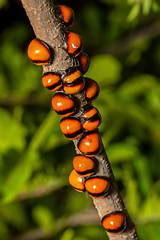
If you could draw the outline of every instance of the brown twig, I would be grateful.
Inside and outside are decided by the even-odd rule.
[[[21,0],[24,7],[29,18],[34,31],[37,38],[41,39],[49,45],[53,51],[51,56],[54,56],[53,60],[51,64],[43,67],[43,72],[54,71],[58,72],[63,75],[69,67],[75,67],[80,65],[73,56],[72,58],[64,49],[64,44],[66,37],[66,33],[63,25],[56,17],[54,9],[52,4],[50,0]],[[115,211],[121,210],[126,213],[127,223],[127,228],[123,233],[119,234],[108,234],[111,240],[118,240],[116,239],[126,240],[133,239],[138,240],[135,227],[130,218],[128,214],[118,190],[117,184],[114,178],[107,156],[102,145],[103,150],[96,158],[99,164],[98,170],[96,174],[99,175],[108,177],[110,180],[110,189],[109,193],[106,197],[96,198],[93,199],[94,204],[98,211],[99,215],[101,219],[105,214]],[[75,94],[79,102],[80,107],[82,107],[87,103],[82,93],[78,93],[80,94]],[[73,140],[77,154],[80,153],[77,147],[77,140]],[[80,112],[78,112],[76,116],[80,116]]]

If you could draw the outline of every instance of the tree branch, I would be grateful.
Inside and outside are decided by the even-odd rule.
[[[43,67],[43,72],[54,71],[58,72],[63,75],[69,67],[78,67],[79,65],[75,58],[70,56],[64,49],[64,44],[66,33],[64,27],[56,17],[53,6],[50,0],[21,0],[24,7],[29,18],[34,31],[37,38],[41,39],[49,45],[53,52],[54,58],[51,64]],[[122,199],[118,190],[117,184],[113,175],[112,170],[103,146],[102,152],[98,156],[94,157],[97,159],[99,166],[96,175],[107,176],[110,180],[110,189],[109,194],[105,197],[97,198],[93,198],[93,201],[101,219],[105,215],[113,211],[117,211],[122,210],[126,215],[127,221],[127,225],[126,229],[123,233],[119,234],[112,234],[108,233],[109,238],[112,240],[122,239],[120,240],[138,239],[136,232],[135,227],[130,218],[125,207]],[[79,93],[75,95],[79,101],[80,108],[82,107],[87,103],[85,99],[83,94]],[[77,147],[77,139],[73,141],[75,146],[76,151],[79,155],[80,151]],[[80,111],[75,115],[76,116],[80,116]]]

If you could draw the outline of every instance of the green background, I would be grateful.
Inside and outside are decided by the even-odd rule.
[[[76,192],[68,183],[68,177],[73,167],[72,162],[75,155],[73,143],[65,138],[60,130],[59,124],[60,118],[51,107],[51,99],[53,94],[43,87],[41,82],[42,68],[33,64],[27,57],[27,45],[35,37],[20,1],[0,0],[0,136],[0,240],[34,240],[38,239],[71,240],[100,240],[107,239],[105,231],[101,225],[91,199],[88,195]],[[75,20],[71,30],[81,35],[83,40],[83,49],[90,57],[90,67],[86,75],[96,80],[101,90],[98,99],[92,104],[98,108],[102,116],[102,123],[99,128],[101,136],[120,190],[129,213],[136,226],[140,240],[159,240],[160,232],[160,16],[160,7],[158,1],[146,0],[142,1],[130,0],[95,0],[73,1],[56,1],[55,4],[65,4],[73,8],[75,12]]]

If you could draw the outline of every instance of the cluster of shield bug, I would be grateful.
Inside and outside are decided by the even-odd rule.
[[[69,28],[72,24],[73,20],[73,10],[66,6],[56,6],[55,11],[60,20],[67,28],[67,33],[64,47],[67,52],[79,61],[80,67],[76,68],[73,67],[66,70],[66,74],[62,77],[60,73],[49,71],[51,72],[45,72],[42,77],[42,82],[44,86],[51,91],[57,91],[52,98],[52,105],[55,111],[63,118],[60,123],[61,130],[66,137],[71,140],[78,139],[77,146],[81,154],[76,155],[73,160],[73,166],[74,168],[69,176],[69,182],[77,191],[84,192],[85,190],[94,198],[105,197],[109,192],[110,183],[108,178],[104,176],[99,176],[95,175],[97,167],[96,157],[102,150],[101,143],[101,139],[97,130],[97,129],[101,122],[101,117],[97,109],[90,104],[97,98],[99,91],[99,87],[96,81],[82,76],[87,72],[89,65],[89,60],[88,55],[82,52],[82,42],[81,38],[77,33],[69,32]],[[46,43],[39,39],[35,38],[30,42],[28,49],[28,56],[36,65],[46,65],[52,63],[50,47]],[[103,216],[102,220],[102,224],[107,231],[111,233],[120,233],[124,231],[126,227],[126,217],[123,211],[115,211]],[[75,94],[83,91],[87,104],[82,108],[77,110]],[[74,116],[77,111],[80,111],[80,117],[76,117]]]

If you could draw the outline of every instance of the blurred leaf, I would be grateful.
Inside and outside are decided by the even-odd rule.
[[[51,233],[53,230],[54,217],[50,209],[42,205],[38,205],[33,208],[32,213],[33,217],[38,225],[38,226],[47,231],[47,233]]]
[[[30,177],[33,171],[36,164],[36,162],[38,159],[38,153],[34,151],[29,151],[31,152],[26,152],[24,158],[19,161],[11,173],[9,177],[3,187],[2,194],[3,192],[3,203],[8,203],[12,201],[17,195],[19,192],[19,191],[23,189],[23,186]]]
[[[139,236],[140,239],[144,239],[151,240],[154,238],[155,240],[159,240],[159,236],[160,232],[159,225],[160,221],[156,222],[148,223],[144,225],[143,224],[143,228],[141,224],[141,227],[137,227],[138,232]]]
[[[124,163],[126,164],[123,164],[123,171],[121,173],[123,176],[122,180],[125,187],[125,190],[126,194],[125,194],[127,201],[126,205],[129,210],[129,214],[134,217],[137,217],[139,210],[141,200],[140,197],[138,190],[138,183],[136,179],[134,177],[134,173],[132,167],[130,163],[128,164]]]
[[[143,0],[142,9],[143,14],[146,15],[149,13],[152,5],[152,2],[154,1],[150,0]]]
[[[23,150],[26,145],[26,138],[25,140],[26,134],[26,127],[15,119],[13,117],[8,111],[1,108],[0,109],[0,124],[1,128],[0,133],[0,151],[3,152],[4,152],[10,149],[15,149],[19,151]]]
[[[77,237],[79,236],[72,238],[72,240],[90,240],[88,238],[84,237]]]
[[[134,146],[128,143],[117,143],[109,145],[107,149],[106,148],[107,156],[108,154],[110,160],[112,164],[114,163],[118,163],[120,162],[133,160],[133,158],[135,158],[139,153],[138,148],[137,148]]]
[[[0,91],[1,95],[7,94],[8,92],[7,79],[4,73],[3,75],[1,71],[0,73]]]
[[[155,13],[158,13],[160,10],[160,6],[157,2],[156,0],[154,2],[153,0],[152,9]]]
[[[82,193],[77,191],[72,187],[70,193],[69,191],[68,197],[65,201],[66,207],[66,212],[69,212],[71,214],[78,212],[79,212],[85,209],[88,204],[88,203],[92,201],[89,197],[87,193],[85,194]],[[74,204],[70,204],[71,200],[73,202],[71,203],[75,203]],[[83,202],[83,204],[79,204],[82,202]]]
[[[27,217],[24,209],[22,205],[18,203],[14,202],[14,203],[2,205],[0,205],[0,214],[3,219],[9,224],[11,224],[17,228],[20,229],[25,229],[25,228],[27,224]]]
[[[139,187],[143,196],[146,197],[152,185],[151,174],[150,176],[150,171],[148,163],[149,160],[143,156],[138,157],[137,155],[137,158],[133,161],[133,165],[135,168],[136,173],[138,182],[139,182]]]
[[[99,224],[97,225],[98,224],[89,225],[83,229],[86,231],[83,234],[82,232],[82,237],[83,235],[85,240],[85,236],[86,236],[88,240],[96,238],[94,239],[103,239],[101,240],[105,239],[108,240],[108,236],[105,234],[107,233],[102,231],[103,227],[100,224],[100,219],[97,213],[97,219],[99,219]],[[79,229],[79,233],[83,230],[82,227]],[[77,234],[78,235],[74,237],[76,238],[77,237],[79,237],[77,236],[81,234]]]
[[[36,70],[36,66],[28,59],[27,54],[22,52],[18,47],[13,44],[13,42],[7,41],[6,41],[1,45],[0,49],[1,53],[1,60],[3,63],[3,71],[6,75],[9,86],[13,86],[14,90],[14,92],[18,92],[22,94],[31,92],[33,91],[40,86],[41,82],[41,81],[38,80],[41,78],[41,74],[42,70],[40,68]],[[9,69],[7,73],[4,72],[6,68]],[[13,64],[10,64],[10,61],[13,62]],[[8,60],[9,58],[10,60],[9,62]]]
[[[93,1],[90,5],[86,4],[85,9],[84,7],[82,14],[84,20],[85,18],[85,28],[89,29],[89,30],[88,34],[95,39],[93,40],[96,41],[101,31],[101,13],[99,8],[97,8],[97,7],[94,3]]]
[[[99,128],[100,131],[102,131],[102,137],[103,143],[105,148],[107,148],[108,145],[114,138],[119,132],[120,128],[122,127],[124,123],[122,119],[119,118],[114,121],[111,122],[113,123],[109,123],[107,124],[107,122],[106,121],[102,121],[102,123],[100,127]],[[107,128],[106,125],[108,125]],[[103,118],[103,115],[102,116]]]
[[[0,225],[0,240],[5,240],[3,239],[8,240],[9,232],[9,230],[7,224],[3,221],[2,220],[1,218]]]
[[[142,222],[145,221],[145,217],[148,221],[150,218],[154,220],[158,219],[160,222],[160,207],[159,203],[160,199],[160,191],[159,189],[160,181],[157,181],[153,186],[153,187],[148,193],[148,195],[145,201],[144,201],[140,210],[140,219]]]
[[[8,0],[0,0],[0,9],[4,7],[8,2]]]
[[[61,130],[60,132],[60,127],[54,127],[58,125],[59,125],[60,118],[59,117],[52,108],[42,123],[35,133],[31,140],[29,145],[29,149],[33,150],[37,150],[42,148],[43,147],[47,150],[53,149],[60,145],[67,143],[68,143],[68,139],[63,136]],[[46,143],[47,140],[47,145]]]
[[[111,84],[115,84],[120,81],[121,76],[121,72],[122,68],[121,64],[114,56],[105,54],[103,55],[97,55],[91,58],[90,67],[86,75],[86,76],[94,79],[100,84],[103,86],[106,86]]]
[[[60,239],[61,240],[73,240],[73,238],[72,238],[74,235],[74,230],[70,228],[66,230],[62,235]]]
[[[152,88],[155,92],[159,85],[158,83],[158,79],[154,76],[147,74],[143,74],[145,75],[141,75],[135,76],[130,79],[129,79],[123,83],[121,85],[118,90],[118,94],[123,98],[127,97],[127,100],[131,100],[130,99],[133,101],[134,99],[132,98],[135,98],[140,95],[149,95]]]
[[[127,18],[128,22],[131,22],[139,15],[141,7],[140,3],[137,3],[133,5],[129,14]]]
[[[135,4],[137,0],[127,0],[127,4],[130,5],[131,5]]]

